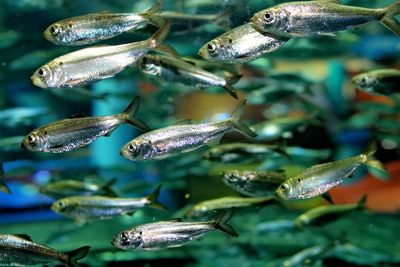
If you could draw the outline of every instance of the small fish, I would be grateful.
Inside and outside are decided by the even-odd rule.
[[[396,93],[400,93],[400,70],[392,69],[382,69],[378,70],[375,70],[364,73],[357,75],[352,78],[352,83],[362,90],[369,93],[384,95],[391,95]]]
[[[231,196],[214,199],[204,201],[199,203],[195,205],[187,212],[186,216],[190,218],[200,218],[209,217],[213,212],[233,208],[245,208],[253,206],[261,206],[269,204],[272,204],[276,202],[275,197],[272,195],[264,197],[252,197],[248,198]]]
[[[22,126],[26,126],[34,124],[37,119],[40,118],[49,113],[49,109],[46,107],[15,107],[6,109],[0,111],[0,118],[3,126],[12,128]]]
[[[116,179],[113,179],[103,184],[96,184],[84,182],[76,180],[62,180],[48,183],[43,186],[41,186],[39,190],[41,193],[56,199],[64,198],[74,196],[85,196],[104,195],[111,196],[115,197],[116,195],[110,187],[116,182]]]
[[[131,215],[139,209],[149,206],[150,207],[165,210],[164,206],[157,202],[161,186],[159,186],[154,192],[147,196],[139,198],[116,198],[100,196],[76,196],[59,199],[52,204],[51,209],[55,212],[61,214],[61,215],[75,220],[77,224],[82,224],[88,221],[108,219],[126,214]]]
[[[122,71],[127,67],[135,63],[136,61],[150,50],[161,49],[162,45],[161,43],[166,37],[169,31],[170,26],[170,22],[166,22],[153,36],[146,40],[142,41],[119,45],[91,47],[72,52],[57,58],[49,62],[35,71],[31,78],[33,84],[42,88],[59,88],[83,86],[93,82],[112,77]]]
[[[4,171],[3,164],[4,163],[0,162],[0,191],[5,193],[7,194],[11,194],[11,192],[7,185],[2,181],[4,178]]]
[[[336,32],[346,30],[352,28],[374,21],[379,21],[386,27],[400,37],[400,29],[399,22],[393,17],[400,13],[400,1],[397,0],[391,5],[386,8],[378,9],[372,9],[360,7],[341,5],[339,0],[319,0],[315,1],[291,2],[280,4],[256,13],[252,18],[252,22],[255,28],[261,31],[284,37],[309,37],[317,35],[331,35]]]
[[[17,44],[22,37],[22,35],[20,31],[6,30],[8,31],[4,31],[0,32],[0,50],[6,49],[11,47]]]
[[[338,185],[344,181],[344,179],[348,177],[354,173],[356,169],[362,165],[366,165],[380,170],[386,172],[385,168],[381,162],[376,159],[373,155],[376,151],[376,142],[371,143],[366,152],[356,156],[341,160],[317,165],[308,168],[297,175],[287,180],[280,185],[276,191],[276,196],[280,199],[286,200],[297,199],[308,199],[325,193],[332,188]]]
[[[53,58],[58,56],[64,53],[66,53],[67,49],[59,48],[57,49],[53,49],[37,50],[24,54],[10,62],[9,66],[11,70],[16,71],[30,71],[35,68],[39,65],[43,65],[44,64]]]
[[[9,154],[21,152],[22,151],[20,146],[21,140],[26,136],[21,136],[17,135],[19,136],[14,136],[2,138],[0,140],[0,155],[3,157],[7,157]]]
[[[154,5],[142,13],[111,13],[107,12],[93,13],[74,17],[62,20],[52,24],[44,31],[44,37],[49,41],[57,45],[61,45],[74,46],[92,44],[104,40],[112,38],[125,32],[141,28],[149,24],[153,24],[150,19],[155,13],[160,12],[163,2],[164,1],[157,1]]]
[[[201,88],[212,86],[221,86],[232,96],[237,99],[238,97],[235,88],[231,85],[238,81],[241,76],[237,75],[226,78],[217,75],[202,69],[179,58],[179,57],[167,55],[153,55],[149,54],[142,57],[139,61],[139,65],[143,72],[155,76],[161,77],[165,80],[172,83],[176,82],[185,85]]]
[[[155,160],[162,159],[195,150],[211,142],[217,142],[222,138],[224,134],[232,130],[238,131],[253,138],[256,134],[252,131],[239,120],[243,113],[246,101],[244,99],[238,106],[229,119],[217,122],[197,124],[181,125],[175,125],[145,133],[132,140],[123,146],[120,151],[121,155],[130,160],[134,161]]]
[[[231,236],[237,237],[238,235],[231,225],[229,225],[228,222],[232,216],[232,209],[223,213],[215,220],[204,222],[183,222],[179,219],[167,221],[162,221],[140,225],[131,229],[123,231],[115,236],[112,241],[111,244],[119,248],[127,250],[157,250],[181,246],[192,240],[197,240],[207,233],[215,230],[219,230]]]
[[[286,180],[286,176],[283,172],[275,171],[244,171],[233,170],[229,171],[223,171],[223,179],[224,183],[232,188],[236,191],[244,195],[252,197],[263,197],[273,195],[276,187]]]
[[[8,266],[24,266],[41,264],[45,266],[62,265],[71,267],[75,267],[79,266],[78,260],[82,259],[88,254],[90,247],[88,246],[84,246],[75,250],[65,253],[63,253],[49,247],[33,242],[29,236],[24,234],[12,235],[2,234],[0,237],[0,264]]]
[[[281,267],[294,267],[309,266],[313,266],[312,263],[319,259],[323,258],[328,252],[334,248],[335,244],[334,242],[328,242],[328,243],[316,245],[305,249],[293,255],[287,259],[282,263]]]
[[[249,62],[267,53],[275,51],[289,40],[288,38],[278,38],[271,35],[263,34],[254,29],[251,23],[247,23],[228,31],[212,40],[199,49],[198,54],[203,58],[210,61],[215,61],[234,64],[239,63],[244,63]]]
[[[135,97],[126,109],[122,113],[114,115],[97,117],[91,117],[73,118],[65,119],[51,123],[36,129],[27,135],[21,143],[21,147],[30,151],[35,151],[57,153],[67,152],[82,147],[91,143],[101,136],[108,135],[122,123],[127,123],[145,131],[149,128],[142,122],[134,117],[139,107],[139,98]]]
[[[314,225],[319,226],[323,224],[332,222],[346,214],[355,210],[361,209],[365,209],[366,200],[366,196],[363,196],[357,203],[351,204],[334,205],[320,206],[309,210],[300,215],[294,220],[294,224],[298,227],[304,227],[310,225]]]

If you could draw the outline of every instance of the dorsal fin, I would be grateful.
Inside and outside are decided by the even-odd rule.
[[[26,234],[14,234],[14,236],[24,239],[24,240],[33,242],[30,236]]]

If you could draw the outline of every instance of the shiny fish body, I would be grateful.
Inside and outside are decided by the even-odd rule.
[[[251,23],[247,23],[228,31],[212,40],[199,49],[199,55],[203,58],[210,61],[215,61],[227,63],[245,63],[253,60],[267,53],[273,52],[284,44],[290,39],[286,38],[279,38],[264,34],[261,33],[254,29]]]
[[[394,69],[383,69],[379,70],[375,70],[360,74],[353,77],[352,81],[357,87],[366,92],[374,94],[387,95],[391,95],[396,93],[400,93],[400,70]]]

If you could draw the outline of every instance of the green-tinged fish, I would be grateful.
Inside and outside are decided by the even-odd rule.
[[[13,46],[21,39],[22,35],[20,31],[8,30],[6,31],[4,31],[0,32],[0,50],[9,48]]]
[[[316,1],[291,2],[280,4],[256,13],[252,18],[253,26],[262,32],[267,32],[279,36],[288,37],[308,37],[318,35],[331,35],[336,32],[346,30],[352,28],[374,21],[378,21],[397,35],[400,36],[400,23],[393,17],[400,13],[400,1],[396,0],[393,4],[386,8],[376,9],[372,9],[360,7],[341,5],[339,0],[320,0]]]
[[[101,136],[108,135],[121,124],[128,123],[145,131],[149,128],[142,122],[134,117],[139,107],[139,98],[135,97],[126,109],[122,113],[114,115],[97,117],[91,117],[73,118],[65,119],[51,123],[36,129],[27,135],[21,143],[21,147],[27,150],[44,152],[61,153],[73,150],[91,143]]]
[[[62,20],[52,24],[44,31],[44,37],[51,42],[58,45],[66,45],[73,46],[90,44],[112,38],[122,33],[144,27],[148,24],[153,24],[150,19],[154,14],[160,11],[164,1],[160,0],[147,10],[142,13],[110,13],[108,12],[92,13]]]
[[[336,220],[348,213],[358,209],[364,209],[366,202],[366,196],[363,196],[358,203],[350,204],[334,205],[320,206],[309,210],[305,212],[296,218],[294,222],[297,227],[304,227],[310,225],[314,225],[318,226],[335,221]]]
[[[77,249],[66,253],[63,253],[49,247],[33,242],[29,236],[24,234],[12,235],[2,234],[4,235],[0,235],[0,265],[4,266],[24,266],[41,264],[44,266],[50,266],[61,265],[73,267],[81,266],[76,262],[83,258],[88,254],[90,247],[86,246]]]
[[[232,85],[240,79],[240,75],[233,76],[226,78],[217,75],[202,69],[179,58],[179,57],[167,55],[153,55],[149,54],[142,57],[139,64],[143,72],[155,76],[161,77],[165,80],[172,83],[179,83],[185,85],[201,88],[212,86],[221,86],[232,96],[237,99],[236,89]]]
[[[227,224],[233,213],[233,210],[228,210],[220,215],[217,219],[205,222],[183,222],[179,219],[167,221],[162,221],[140,225],[128,230],[126,230],[116,235],[111,242],[116,247],[127,250],[157,250],[175,247],[179,247],[193,240],[199,239],[207,233],[215,230],[219,230],[232,236],[237,237],[238,235],[231,225]]]
[[[174,125],[149,132],[141,135],[124,145],[121,149],[120,154],[126,158],[134,161],[155,160],[162,159],[195,150],[203,146],[208,143],[217,142],[222,138],[224,134],[232,130],[238,131],[253,138],[256,134],[252,131],[239,120],[244,111],[246,101],[242,101],[233,113],[231,118],[222,121],[209,123],[182,125]]]
[[[4,178],[4,171],[3,164],[4,163],[0,162],[0,191],[8,194],[11,194],[11,192],[7,185],[2,181]]]
[[[276,188],[281,183],[286,180],[286,176],[283,172],[273,171],[243,171],[234,170],[230,171],[223,171],[223,179],[224,183],[232,188],[236,191],[244,195],[254,197],[263,197],[273,195]]]
[[[111,186],[116,182],[115,178],[103,184],[97,184],[91,183],[75,180],[62,180],[48,183],[43,186],[41,186],[39,190],[41,193],[51,197],[57,199],[75,196],[88,196],[101,195],[116,196],[116,194],[112,191]]]
[[[376,151],[376,142],[370,145],[366,152],[356,156],[341,160],[317,165],[306,169],[299,174],[287,180],[280,185],[276,191],[276,196],[280,199],[288,200],[293,199],[308,199],[325,193],[332,188],[338,185],[344,181],[344,179],[352,175],[359,166],[366,165],[380,170],[386,172],[385,168],[381,162],[376,159],[373,155]]]
[[[106,98],[111,93],[105,92],[101,92],[103,93],[93,91],[88,89],[84,87],[79,87],[77,88],[70,88],[63,90],[49,90],[50,93],[67,100],[80,103],[81,102],[90,102],[94,100],[106,100]]]
[[[198,54],[203,58],[210,61],[215,61],[227,63],[243,63],[251,61],[267,53],[275,51],[289,40],[288,38],[278,38],[271,35],[263,34],[254,29],[251,23],[247,23],[228,31],[209,42],[202,47],[200,49]]]
[[[11,70],[16,71],[30,71],[33,69],[38,68],[36,67],[44,64],[50,60],[62,54],[66,53],[67,49],[64,49],[59,47],[56,49],[52,49],[38,50],[34,51],[24,54],[10,62],[9,66]]]
[[[90,47],[67,54],[57,58],[49,62],[35,71],[31,78],[34,85],[43,88],[59,88],[83,86],[93,82],[112,77],[122,71],[127,67],[135,63],[138,59],[151,50],[156,50],[161,44],[168,34],[170,26],[170,22],[166,22],[153,36],[146,40],[142,41],[119,45]]]
[[[384,95],[391,95],[396,93],[400,93],[400,70],[392,69],[382,69],[380,70],[375,70],[364,73],[357,75],[352,78],[352,82],[359,88],[364,91],[370,93]]]
[[[118,198],[99,196],[79,196],[63,198],[58,200],[52,204],[51,209],[55,212],[60,214],[63,216],[73,219],[80,224],[90,221],[106,219],[109,219],[126,214],[131,215],[139,209],[146,207],[149,207],[161,209],[165,209],[163,205],[157,202],[160,190],[160,185],[154,192],[147,196],[139,198]]]
[[[210,149],[203,154],[203,158],[210,161],[214,161],[224,163],[239,163],[254,162],[270,157],[272,157],[278,154],[286,155],[286,153],[281,149],[279,145],[250,144],[244,143],[228,143],[219,145]]]
[[[199,203],[195,205],[187,212],[186,216],[190,218],[201,218],[208,217],[217,211],[224,210],[232,208],[244,208],[258,206],[262,206],[270,204],[276,203],[276,198],[272,195],[264,197],[254,197],[248,198],[231,196],[214,199],[204,201]]]
[[[34,124],[37,119],[44,116],[44,115],[49,114],[49,109],[46,107],[16,107],[12,108],[5,109],[0,111],[0,118],[3,127],[9,127],[14,128],[12,127],[26,126]]]
[[[21,140],[26,136],[10,136],[12,137],[1,138],[0,141],[0,153],[1,157],[8,157],[6,156],[12,153],[17,153],[22,151],[20,146]]]
[[[305,249],[293,255],[284,261],[281,266],[284,267],[300,267],[311,266],[309,265],[319,259],[323,258],[328,252],[334,248],[335,244],[332,242],[328,243],[313,246]]]

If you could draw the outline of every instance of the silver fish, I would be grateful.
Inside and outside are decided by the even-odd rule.
[[[362,25],[374,21],[379,21],[385,26],[400,37],[400,27],[399,22],[393,17],[400,13],[400,1],[396,0],[393,4],[386,8],[378,9],[373,9],[351,6],[341,5],[339,0],[320,0],[318,1],[288,2],[258,12],[252,17],[252,21],[255,28],[260,31],[284,37],[306,37],[324,34],[329,36],[333,33]]]
[[[286,43],[289,39],[284,37],[280,38],[267,34],[263,34],[254,29],[251,23],[247,23],[228,31],[212,40],[201,47],[198,53],[201,57],[207,60],[228,63],[245,63],[253,60],[267,53],[273,52]]]
[[[142,41],[119,45],[91,47],[79,50],[59,57],[49,62],[35,71],[31,78],[33,84],[42,88],[59,88],[83,86],[96,81],[112,77],[122,71],[127,67],[133,64],[142,56],[150,50],[156,49],[166,37],[169,31],[170,26],[170,22],[166,22],[153,36],[146,40]]]
[[[21,143],[21,147],[27,150],[44,152],[61,153],[73,150],[91,143],[100,137],[109,134],[121,124],[125,122],[145,131],[149,128],[142,122],[134,117],[139,107],[139,98],[135,97],[126,109],[122,113],[114,115],[98,117],[93,117],[73,118],[65,119],[48,124],[38,128],[33,131],[26,136]]]
[[[197,124],[181,125],[175,125],[153,131],[140,135],[123,146],[120,151],[121,155],[128,159],[135,161],[154,160],[162,159],[183,153],[189,152],[197,149],[212,141],[217,142],[226,133],[232,130],[238,131],[251,137],[255,137],[255,133],[246,126],[241,123],[240,118],[244,111],[246,101],[242,101],[233,113],[231,118],[218,122]]]
[[[232,210],[229,210],[222,214],[215,220],[204,222],[181,222],[180,219],[168,221],[163,221],[152,223],[144,224],[117,234],[113,239],[111,243],[116,247],[127,250],[156,250],[174,247],[179,247],[190,241],[198,239],[207,233],[215,230],[219,230],[237,238],[238,235],[234,229],[227,223],[232,215]]]
[[[66,45],[73,46],[90,44],[112,38],[124,32],[131,31],[145,26],[148,24],[153,24],[150,19],[154,14],[160,12],[163,2],[164,1],[158,1],[151,7],[142,13],[107,13],[109,12],[92,13],[85,15],[65,19],[52,24],[44,31],[44,37],[49,41],[58,45]]]
[[[352,78],[352,83],[362,90],[369,93],[385,95],[391,95],[396,93],[400,93],[400,70],[394,69],[382,69],[378,70],[375,70],[360,74],[357,75]]]
[[[90,248],[88,245],[69,252],[63,253],[49,247],[33,242],[31,238],[27,235],[22,234],[20,235],[10,235],[4,234],[0,236],[0,264],[8,266],[23,266],[43,264],[44,265],[59,265],[61,264],[65,266],[76,267],[80,265],[76,262],[87,255]]]

